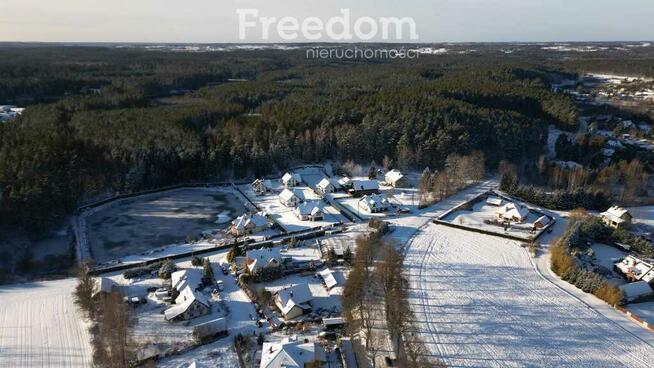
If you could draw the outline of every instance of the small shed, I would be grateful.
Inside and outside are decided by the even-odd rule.
[[[647,282],[643,281],[638,281],[636,282],[620,285],[620,289],[623,291],[625,298],[625,302],[630,303],[642,299],[654,296],[654,291]]]

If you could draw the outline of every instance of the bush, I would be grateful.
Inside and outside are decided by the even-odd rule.
[[[611,305],[614,306],[621,304],[624,298],[624,294],[620,288],[613,284],[607,282],[603,282],[605,283],[595,291],[594,295]]]
[[[191,262],[192,265],[196,267],[198,267],[202,265],[203,263],[203,259],[197,256],[193,256]]]

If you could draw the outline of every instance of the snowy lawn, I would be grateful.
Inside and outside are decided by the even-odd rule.
[[[61,280],[0,286],[0,357],[0,367],[90,367],[92,360],[92,352],[88,327],[73,302],[72,292],[77,282],[75,278]]]
[[[631,312],[638,317],[644,320],[650,324],[654,326],[654,300],[649,302],[635,303],[627,305],[625,308]]]
[[[410,283],[411,305],[418,322],[418,332],[435,358],[444,359],[449,366],[466,367],[513,367],[536,366],[561,367],[651,367],[654,347],[631,333],[613,320],[604,316],[553,284],[536,272],[526,251],[514,241],[434,224],[429,224],[410,241],[405,263]]]

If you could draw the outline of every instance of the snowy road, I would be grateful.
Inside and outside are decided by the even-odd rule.
[[[652,367],[653,346],[559,288],[536,272],[526,251],[513,241],[438,225],[431,224],[422,228],[409,242],[405,262],[411,289],[411,304],[417,318],[421,336],[434,356],[445,360],[449,367]]]
[[[89,367],[91,363],[91,351],[88,332],[75,307],[71,293],[76,284],[75,278],[55,281],[39,282],[23,284],[0,286],[0,367]]]

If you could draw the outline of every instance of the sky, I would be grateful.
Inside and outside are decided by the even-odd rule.
[[[378,33],[372,33],[372,25],[362,22],[361,32],[372,39],[363,39],[354,34],[350,42],[365,41],[398,41],[382,37],[380,17],[410,17],[415,23],[416,39],[409,39],[409,28],[405,28],[401,41],[420,42],[514,42],[589,41],[654,41],[654,0],[349,0],[69,0],[0,0],[0,41],[89,42],[132,42],[213,43],[335,41],[326,32],[306,31],[322,37],[316,40],[305,38],[301,28],[295,32],[298,37],[290,40],[278,31],[280,18],[294,17],[300,25],[309,17],[316,17],[325,25],[331,17],[342,16],[341,9],[349,9],[351,16],[350,29],[360,17],[370,17],[378,25]],[[245,38],[239,38],[239,16],[236,9],[257,9],[259,17],[250,16],[245,20],[254,22],[255,26],[245,28]],[[260,21],[262,17],[277,19],[269,28],[268,37],[264,38]]]

